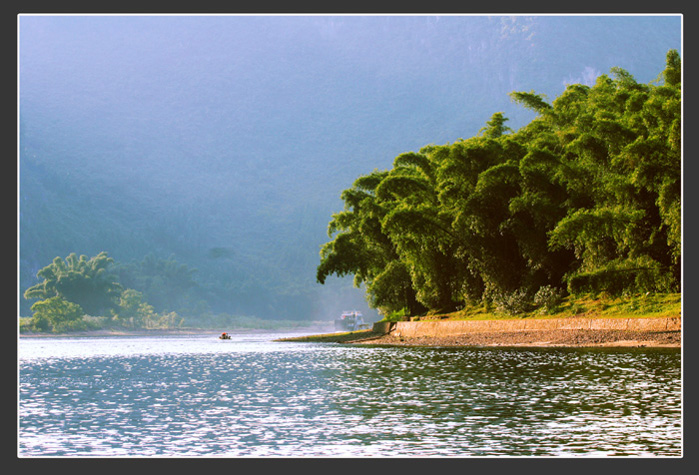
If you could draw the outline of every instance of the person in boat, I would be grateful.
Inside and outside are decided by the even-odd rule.
[[[220,337],[222,339],[228,339],[229,337],[227,333],[225,332],[223,332]]]

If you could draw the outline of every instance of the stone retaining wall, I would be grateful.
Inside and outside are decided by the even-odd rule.
[[[547,319],[495,320],[422,321],[376,322],[373,326],[373,331],[407,337],[424,336],[443,336],[479,332],[502,332],[532,330],[551,330],[556,329],[587,330],[616,330],[639,331],[681,331],[681,317],[662,317],[660,318],[569,318]]]

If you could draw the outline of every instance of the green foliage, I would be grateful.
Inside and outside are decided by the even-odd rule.
[[[519,289],[507,293],[501,292],[496,294],[494,301],[498,312],[508,315],[520,315],[530,311],[532,304],[532,300],[526,289]]]
[[[47,331],[60,332],[74,330],[83,329],[81,322],[84,311],[79,305],[66,300],[61,296],[54,296],[34,303],[31,308],[34,313],[32,319],[32,325],[34,329],[41,331]]]
[[[172,257],[165,259],[158,258],[151,253],[147,255],[140,261],[134,261],[126,263],[115,263],[114,270],[124,288],[137,289],[148,303],[153,306],[154,310],[160,312],[176,311],[185,307],[187,301],[191,300],[192,292],[198,288],[194,277],[196,270],[178,262]],[[208,251],[219,257],[225,255],[225,251],[218,248]]]
[[[125,289],[120,296],[117,307],[113,312],[113,319],[123,325],[133,328],[144,326],[144,322],[152,318],[155,313],[153,307],[149,304],[143,301],[143,294],[133,289]]]
[[[611,208],[599,207],[591,210],[579,209],[574,211],[560,221],[550,233],[550,243],[553,248],[560,247],[573,248],[582,268],[595,268],[616,257],[619,253],[624,251],[632,238],[629,234],[633,231],[633,224],[639,221],[643,216],[643,212],[639,210],[630,210],[619,207]]]
[[[595,268],[591,271],[574,273],[568,280],[568,289],[571,294],[578,295],[603,291],[613,296],[632,293],[643,293],[647,292],[662,293],[674,292],[678,290],[679,284],[668,270],[655,261],[645,256],[637,259],[616,260],[607,263],[603,266]]]
[[[64,260],[59,257],[55,258],[51,264],[38,271],[37,277],[42,278],[43,281],[27,289],[24,294],[26,299],[46,299],[59,296],[79,305],[89,314],[98,315],[109,309],[113,308],[115,300],[121,292],[121,287],[114,276],[108,272],[108,267],[113,263],[113,259],[107,256],[105,251],[89,259],[84,254],[79,257],[73,252]]]
[[[334,215],[328,227],[329,236],[334,238],[323,246],[320,251],[321,261],[317,269],[317,281],[322,284],[329,275],[334,274],[339,276],[354,274],[354,283],[358,287],[364,284],[367,290],[367,297],[371,305],[385,313],[396,306],[400,308],[407,307],[414,312],[419,312],[425,309],[416,301],[416,292],[410,283],[408,266],[398,258],[398,246],[392,242],[382,224],[390,209],[389,204],[376,197],[376,189],[389,177],[389,173],[376,171],[369,175],[361,177],[356,180],[353,187],[343,192],[341,196],[345,203],[345,210]]]
[[[532,303],[539,309],[539,313],[543,314],[552,313],[556,310],[563,299],[565,295],[562,289],[556,288],[550,285],[547,285],[540,288],[535,295]]]
[[[482,135],[486,137],[495,139],[501,137],[505,132],[513,130],[503,124],[509,119],[505,117],[502,112],[496,112],[491,118],[487,123],[486,121],[486,127],[484,127],[479,131]]]
[[[173,328],[182,325],[183,319],[173,311],[159,314],[145,299],[142,292],[130,288],[124,289],[113,274],[108,272],[108,268],[114,261],[103,252],[90,259],[83,255],[79,258],[73,253],[64,260],[57,256],[51,264],[38,272],[38,276],[44,278],[42,282],[26,290],[24,296],[28,299],[43,298],[31,306],[33,315],[29,323],[24,324],[23,329],[59,332],[81,331],[115,325],[130,328]],[[164,273],[160,281],[171,283],[176,290],[182,290],[190,286],[186,278],[192,273],[184,266],[178,266],[172,261],[160,262],[149,256],[143,262],[154,264]],[[87,307],[93,315],[85,315]]]
[[[392,169],[358,178],[353,188],[342,193],[347,210],[334,216],[329,227],[331,240],[322,248],[317,280],[322,283],[329,274],[354,274],[356,281],[366,283],[369,303],[387,315],[407,310],[415,316],[418,306],[430,311],[448,312],[481,301],[509,315],[525,313],[535,306],[545,313],[553,311],[564,296],[563,287],[573,294],[603,292],[613,295],[632,292],[673,292],[679,288],[681,257],[681,121],[680,58],[673,50],[668,53],[663,85],[639,85],[631,74],[620,68],[612,68],[610,76],[601,75],[593,87],[572,84],[550,104],[533,92],[511,92],[511,99],[540,114],[531,123],[514,133],[508,133],[502,113],[496,113],[476,137],[440,146],[431,145],[396,157]]]
[[[544,113],[552,109],[552,106],[545,102],[543,98],[532,91],[530,92],[514,92],[510,93],[511,99],[527,108],[535,111],[539,113]]]
[[[406,308],[402,308],[393,311],[386,315],[382,320],[384,321],[395,322],[402,321],[404,317],[410,315]]]
[[[147,329],[172,329],[182,327],[186,320],[175,312],[162,313],[164,314],[151,313],[146,316],[143,321],[143,327]]]
[[[676,50],[672,50],[668,52],[666,59],[666,68],[663,73],[663,77],[666,85],[673,86],[679,86],[681,82],[681,60],[679,54]]]

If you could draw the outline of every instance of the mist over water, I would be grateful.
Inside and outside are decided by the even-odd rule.
[[[231,341],[217,340],[215,336],[24,339],[20,342],[19,456],[287,457],[442,456],[680,456],[682,452],[681,383],[680,352],[675,350],[629,349],[566,350],[562,349],[468,349],[367,347],[270,341],[280,334],[235,335]]]

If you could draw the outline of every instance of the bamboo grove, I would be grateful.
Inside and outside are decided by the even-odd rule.
[[[573,295],[588,293],[619,295],[644,292],[679,292],[681,276],[681,63],[677,50],[668,51],[665,68],[656,81],[643,85],[622,68],[612,68],[609,74],[601,75],[593,86],[571,84],[551,103],[533,92],[512,92],[511,100],[537,113],[531,122],[515,132],[508,128],[503,113],[496,112],[476,136],[443,145],[431,145],[397,156],[390,170],[376,170],[355,180],[351,188],[343,191],[344,210],[333,215],[327,230],[331,240],[322,246],[316,279],[322,284],[329,275],[354,275],[355,286],[365,286],[368,303],[382,313],[403,312],[414,315],[430,312],[451,312],[467,306],[518,299],[530,303],[547,291]]]

